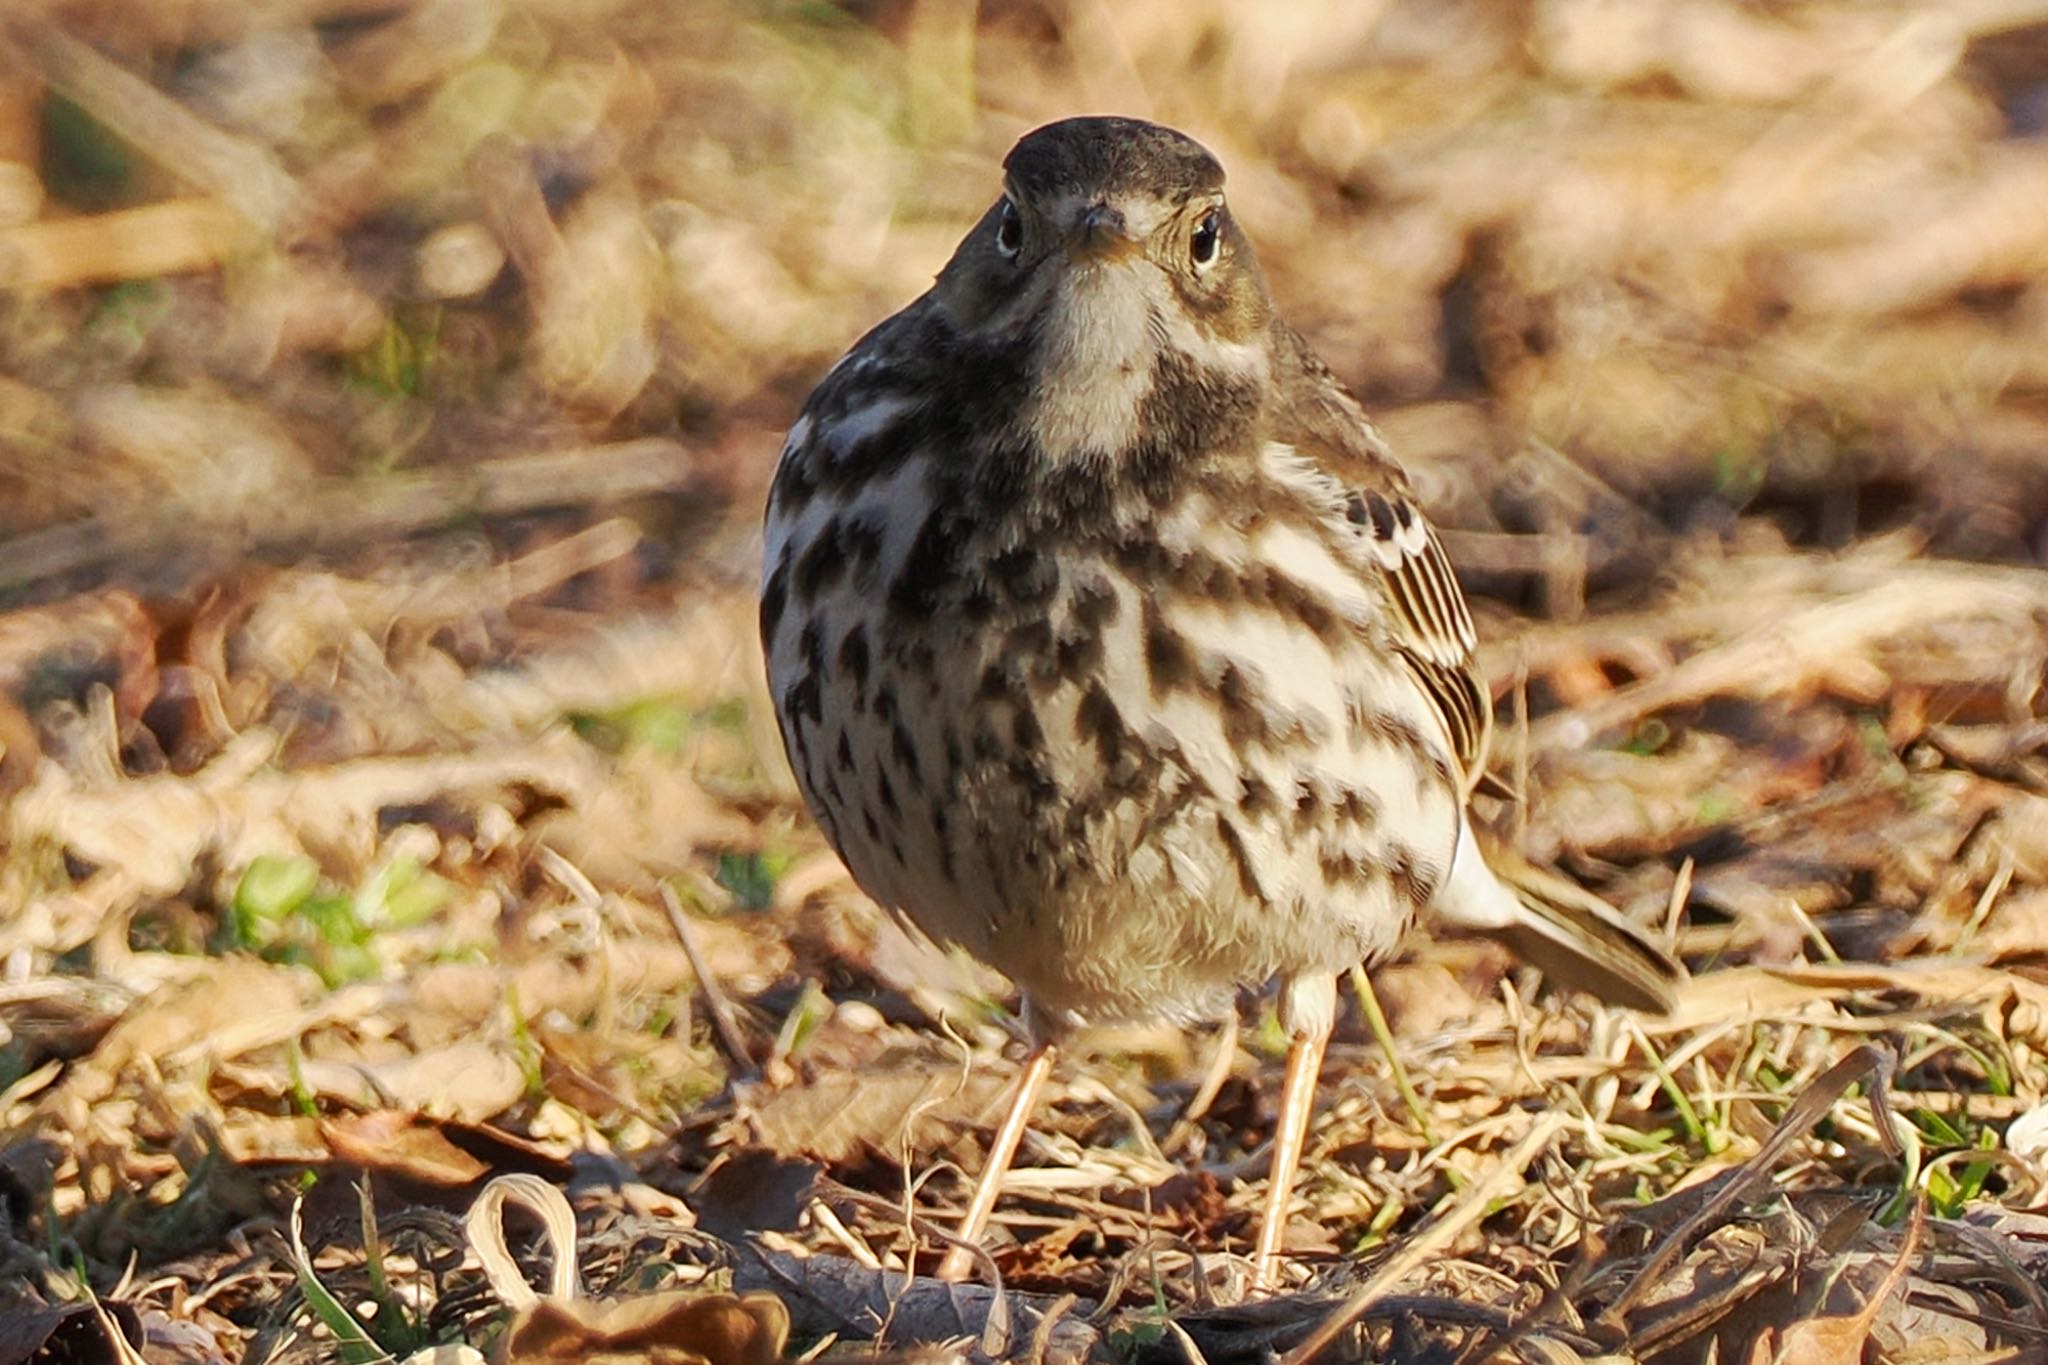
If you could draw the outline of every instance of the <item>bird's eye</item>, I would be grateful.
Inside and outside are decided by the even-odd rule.
[[[1220,210],[1211,209],[1199,221],[1192,232],[1190,242],[1190,258],[1193,265],[1198,270],[1207,268],[1215,263],[1220,253],[1222,226]]]
[[[1004,258],[1014,258],[1021,248],[1023,233],[1021,217],[1013,201],[1006,198],[1003,202],[996,238],[996,248]]]

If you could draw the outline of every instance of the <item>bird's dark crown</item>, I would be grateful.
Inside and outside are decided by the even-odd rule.
[[[1225,179],[1221,163],[1201,144],[1178,131],[1136,118],[1085,115],[1042,126],[1019,141],[1003,162],[1010,183],[1033,200],[1046,200],[1064,193],[1092,197],[1114,192],[1139,192],[1174,201],[1221,189]]]

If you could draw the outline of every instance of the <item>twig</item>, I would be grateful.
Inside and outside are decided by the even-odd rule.
[[[828,1201],[814,1198],[809,1205],[809,1212],[814,1224],[832,1241],[841,1246],[856,1263],[869,1270],[879,1272],[884,1268],[880,1260],[864,1240],[848,1229],[831,1208]]]
[[[1178,1345],[1188,1365],[1210,1365],[1205,1355],[1183,1327],[1169,1317],[1165,1322],[1165,1326]]]
[[[1881,1138],[1895,1152],[1899,1138],[1892,1121],[1885,1090],[1893,1063],[1890,1054],[1875,1045],[1860,1045],[1815,1080],[1791,1104],[1777,1128],[1713,1195],[1675,1229],[1664,1235],[1659,1249],[1643,1264],[1622,1294],[1600,1314],[1597,1322],[1625,1335],[1624,1314],[1665,1278],[1694,1237],[1769,1178],[1773,1166],[1794,1141],[1809,1131],[1857,1080],[1871,1079],[1871,1101]]]
[[[266,234],[284,234],[305,218],[305,196],[293,178],[266,148],[215,126],[149,83],[57,27],[31,19],[15,19],[5,30],[10,46],[18,45],[18,55],[51,85],[133,147],[186,182],[217,197]]]
[[[1665,946],[1675,952],[1678,941],[1679,923],[1689,899],[1694,879],[1695,865],[1693,857],[1688,855],[1684,859],[1675,877],[1667,906],[1665,922]]]
[[[744,1081],[758,1080],[760,1072],[747,1049],[730,1000],[710,970],[699,948],[693,927],[672,886],[664,880],[659,885],[659,894],[673,930],[681,944],[707,1003],[721,1048],[734,1070],[735,1078]]]
[[[1070,1292],[1060,1296],[1044,1312],[1034,1326],[1028,1350],[1024,1358],[1028,1365],[1045,1365],[1048,1351],[1054,1330],[1058,1324],[1079,1302],[1078,1296]]]
[[[949,1284],[896,1271],[871,1272],[841,1257],[821,1255],[800,1258],[754,1243],[731,1247],[735,1291],[766,1289],[783,1298],[803,1336],[839,1332],[844,1336],[894,1345],[947,1341],[978,1334],[1000,1300],[1002,1313],[1035,1318],[1033,1335],[1045,1336],[1044,1365],[1075,1365],[1105,1359],[1100,1332],[1085,1318],[1099,1307],[1095,1300],[1083,1298],[1064,1311],[1057,1299],[1015,1291],[998,1294],[979,1284]],[[900,1311],[899,1332],[879,1330],[885,1314]]]
[[[990,1296],[989,1311],[982,1328],[981,1349],[992,1358],[1004,1357],[1012,1341],[1011,1294],[1004,1289],[1001,1273],[989,1252],[978,1243],[963,1240],[925,1217],[912,1212],[905,1223],[913,1234],[930,1238],[976,1262],[987,1278]],[[851,1202],[873,1211],[895,1217],[903,1217],[903,1210],[889,1200],[829,1181],[820,1181],[821,1191],[829,1187],[830,1197]],[[904,1296],[918,1283],[936,1284],[950,1290],[957,1286],[946,1281],[916,1277],[905,1273],[901,1289]]]
[[[210,197],[190,197],[81,217],[25,223],[0,231],[0,288],[36,292],[56,290],[83,284],[145,279],[208,269],[251,247],[252,235],[244,218],[220,200]]]
[[[1565,1126],[1565,1116],[1546,1112],[1488,1176],[1476,1184],[1449,1212],[1407,1242],[1378,1268],[1372,1276],[1325,1320],[1307,1340],[1283,1357],[1280,1365],[1305,1365],[1345,1332],[1406,1277],[1452,1244],[1467,1228],[1491,1212],[1495,1201]]]
[[[1865,588],[1847,596],[1768,615],[1764,624],[1690,657],[1667,672],[1624,687],[1595,702],[1547,717],[1533,725],[1532,745],[1539,752],[1581,746],[1599,734],[1626,727],[1655,712],[1721,695],[1760,697],[1792,693],[1831,673],[1840,674],[1877,642],[1953,621],[2031,617],[2048,599],[2038,578],[2022,580],[1969,566],[1944,565],[1891,583]]]
[[[419,532],[462,516],[508,516],[548,507],[580,507],[686,488],[696,477],[696,465],[688,449],[666,438],[642,438],[506,457],[477,466],[379,478],[340,478],[317,481],[290,506],[265,506],[261,518],[246,517],[229,524],[141,517],[125,511],[48,527],[0,542],[0,590],[136,557],[189,552],[221,555],[278,549],[327,550]]]
[[[1156,1270],[1157,1252],[1162,1248],[1180,1252],[1188,1258],[1190,1265],[1190,1285],[1197,1310],[1205,1310],[1214,1306],[1202,1254],[1184,1237],[1169,1233],[1152,1232],[1116,1259],[1092,1321],[1103,1326],[1115,1314],[1138,1275],[1141,1263]]]

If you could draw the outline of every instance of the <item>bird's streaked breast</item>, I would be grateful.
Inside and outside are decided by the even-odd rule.
[[[957,452],[921,448],[893,459],[885,476],[770,514],[764,622],[770,677],[796,774],[823,826],[869,893],[1001,966],[1051,1006],[1099,1015],[1143,1012],[1162,993],[1200,1011],[1233,981],[1384,952],[1447,872],[1459,821],[1441,730],[1412,681],[1386,655],[1373,586],[1346,557],[1345,530],[1306,497],[1287,516],[1257,514],[1199,487],[1113,523],[1019,535],[1009,507],[976,505]],[[884,396],[845,412],[863,443],[914,437],[913,406]],[[1091,978],[1090,960],[1137,962],[1156,975],[1142,1003],[1123,981]],[[832,449],[815,426],[785,460]]]

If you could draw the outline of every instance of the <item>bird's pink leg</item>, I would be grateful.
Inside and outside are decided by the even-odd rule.
[[[1315,1099],[1316,1083],[1334,1021],[1335,995],[1334,978],[1317,975],[1289,982],[1282,998],[1282,1017],[1291,1037],[1272,1152],[1268,1190],[1254,1254],[1252,1288],[1255,1293],[1269,1291],[1275,1287],[1278,1259],[1289,1215],[1292,1194]]]

